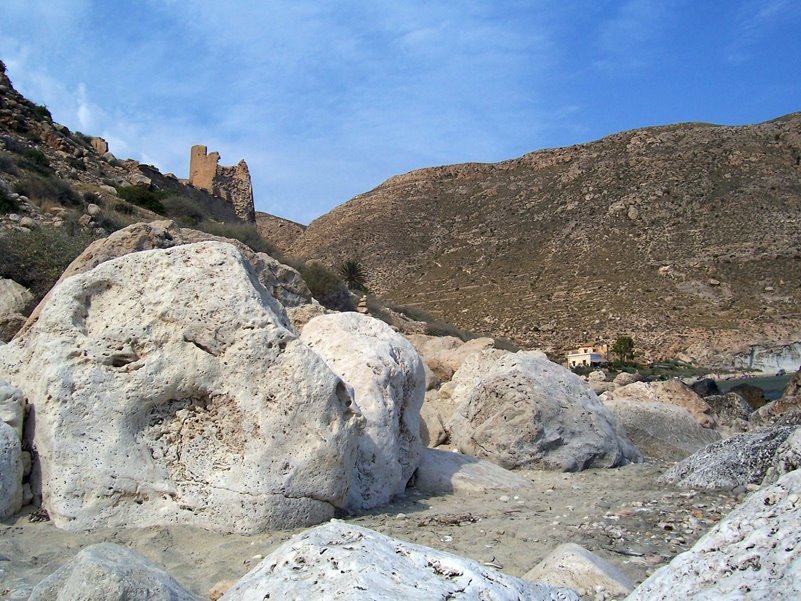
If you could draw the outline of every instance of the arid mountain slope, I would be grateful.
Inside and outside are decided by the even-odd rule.
[[[278,250],[283,253],[287,252],[292,243],[305,231],[306,226],[289,220],[266,213],[256,211],[256,226],[258,231],[261,236],[273,243]]]
[[[727,365],[735,352],[748,352],[750,345],[774,346],[801,340],[801,113],[758,125],[734,127],[692,123],[622,132],[592,143],[537,152],[496,164],[466,164],[423,169],[393,178],[314,221],[289,249],[292,253],[334,264],[346,258],[359,257],[369,275],[369,287],[389,299],[420,307],[463,328],[509,337],[524,345],[562,351],[583,341],[632,334],[638,348],[649,358],[688,357],[707,365]]]

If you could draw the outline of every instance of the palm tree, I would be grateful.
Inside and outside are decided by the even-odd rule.
[[[338,273],[349,289],[367,292],[366,281],[366,277],[361,263],[353,258],[342,263],[338,269]]]

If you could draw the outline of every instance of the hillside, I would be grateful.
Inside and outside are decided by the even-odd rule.
[[[559,352],[586,340],[612,340],[619,334],[631,334],[645,359],[681,358],[708,365],[729,366],[735,353],[749,354],[751,345],[770,347],[801,341],[801,113],[757,125],[732,127],[692,123],[628,131],[583,145],[539,151],[497,164],[466,164],[423,169],[393,178],[314,221],[289,249],[293,254],[334,263],[357,256],[367,269],[371,289],[392,301],[420,307],[463,328],[508,337],[521,344]]]
[[[286,253],[292,244],[305,230],[306,226],[289,220],[266,213],[256,211],[256,228],[261,236],[272,243],[280,252]]]

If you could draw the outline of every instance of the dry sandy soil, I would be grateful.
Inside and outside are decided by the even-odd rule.
[[[593,469],[578,473],[518,471],[532,483],[530,489],[427,497],[412,489],[391,504],[374,511],[341,517],[348,521],[394,537],[458,554],[496,567],[513,576],[522,576],[559,544],[573,541],[608,559],[637,583],[691,545],[734,506],[739,499],[731,494],[688,491],[655,482],[669,464],[649,460],[642,464],[607,470]],[[224,535],[188,527],[101,530],[88,533],[68,533],[55,528],[50,522],[32,523],[25,512],[0,523],[0,599],[26,599],[32,587],[87,545],[107,541],[123,544],[149,558],[176,578],[185,588],[204,598],[218,580],[237,580],[282,542],[300,530],[267,532],[257,536]]]

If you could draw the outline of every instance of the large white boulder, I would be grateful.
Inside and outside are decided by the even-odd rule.
[[[128,254],[62,281],[51,293],[34,326],[0,350],[0,376],[19,387],[34,407],[36,423],[35,442],[40,462],[44,504],[57,527],[73,530],[107,527],[139,527],[182,523],[219,531],[251,533],[265,529],[315,524],[331,517],[335,508],[345,506],[355,459],[356,436],[361,420],[353,414],[346,385],[286,327],[282,306],[259,283],[248,262],[235,247],[218,241]]]
[[[30,601],[199,601],[168,574],[140,555],[122,546],[111,543],[100,543],[85,548],[56,571],[37,585],[29,597]]]
[[[634,582],[608,561],[579,545],[572,543],[563,543],[556,548],[537,565],[524,575],[523,579],[532,582],[539,582],[553,586],[570,588],[575,590],[585,599],[597,598],[597,593],[605,593],[610,596],[619,597],[631,593],[634,587]]]
[[[592,467],[612,467],[641,460],[641,456],[614,418],[583,380],[568,370],[550,361],[541,353],[512,353],[493,349],[468,357],[454,376],[450,395],[459,405],[447,425],[452,444],[463,453],[492,461],[507,469],[521,467],[574,471]]]
[[[531,482],[514,472],[505,469],[493,463],[455,452],[426,448],[415,476],[415,488],[420,492],[436,495],[455,493],[464,493],[483,492],[493,490],[518,490],[530,487]]]
[[[604,400],[604,405],[611,411],[633,442],[646,457],[674,461],[683,459],[709,444],[718,441],[721,437],[718,431],[702,427],[683,407],[667,403],[624,398],[622,399]]]
[[[418,465],[423,447],[420,437],[420,410],[425,393],[425,375],[421,359],[409,342],[383,322],[366,315],[350,312],[319,316],[308,322],[303,329],[300,339],[322,357],[333,370],[353,388],[355,404],[365,420],[364,430],[359,438],[357,458],[348,503],[350,508],[370,508],[386,503],[394,496],[402,493]]]
[[[68,266],[60,278],[59,283],[68,277],[85,272],[107,261],[130,254],[148,250],[172,248],[181,245],[209,241],[226,242],[236,247],[249,263],[257,279],[284,308],[295,307],[312,302],[312,296],[305,282],[296,270],[263,253],[257,253],[238,240],[224,238],[203,232],[186,228],[181,228],[172,220],[165,220],[146,223],[137,223],[117,231],[105,238],[93,242]],[[38,318],[39,312],[49,299],[49,293],[45,299],[33,312],[23,327],[23,331],[29,328]],[[281,311],[281,318],[287,326],[290,320]]]
[[[714,489],[733,489],[750,484],[761,484],[779,448],[798,427],[784,426],[765,431],[744,433],[710,444],[673,466],[660,478],[660,482],[666,482],[689,488]]]
[[[22,505],[23,493],[22,486],[23,468],[21,442],[14,429],[0,420],[0,519],[4,518],[17,512]]]
[[[625,601],[738,601],[744,598],[753,601],[789,600],[801,598],[801,471],[797,470],[784,475],[774,484],[756,491],[706,534],[688,551],[682,553],[646,579]]]
[[[275,550],[222,597],[220,601],[262,601],[266,599],[302,599],[306,601],[361,601],[415,599],[435,599],[501,601],[580,601],[574,591],[525,582],[461,557],[388,537],[371,530],[335,521],[328,523],[295,536]]]

